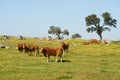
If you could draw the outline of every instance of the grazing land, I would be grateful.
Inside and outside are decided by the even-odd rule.
[[[63,55],[63,63],[59,62],[55,63],[55,57],[52,57],[51,55],[50,62],[47,62],[46,59],[40,51],[39,56],[35,57],[33,52],[31,55],[30,53],[26,55],[26,53],[22,53],[17,50],[16,47],[18,43],[23,41],[29,44],[30,43],[40,44],[38,45],[41,47],[45,47],[45,46],[49,47],[60,46],[60,45],[59,41],[53,40],[49,41],[45,40],[41,40],[38,38],[26,38],[26,40],[17,40],[16,38],[12,38],[9,40],[5,40],[1,41],[1,44],[8,46],[10,46],[11,47],[7,49],[3,48],[0,48],[0,79],[3,80],[120,80],[120,44],[118,43],[113,43],[113,42],[108,45],[103,45],[102,43],[98,44],[82,45],[81,43],[85,41],[86,40],[65,40],[68,41],[70,43],[70,47],[68,53],[65,53],[64,57]]]

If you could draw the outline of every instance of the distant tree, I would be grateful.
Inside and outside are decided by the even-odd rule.
[[[63,31],[63,35],[65,35],[69,36],[69,33],[67,29],[66,29]]]
[[[21,40],[25,40],[26,39],[22,36],[18,36],[17,39]]]
[[[4,35],[3,34],[3,38],[6,40],[10,39],[10,36]]]
[[[62,33],[60,28],[59,27],[51,26],[50,25],[50,29],[48,31],[49,34],[57,35],[58,39],[60,39],[60,34]]]
[[[52,40],[52,38],[53,37],[49,36],[48,35],[47,40]]]
[[[106,12],[101,15],[103,18],[103,23],[104,24],[100,25],[100,18],[99,18],[94,14],[90,15],[86,17],[85,16],[86,26],[88,26],[87,31],[90,32],[96,32],[100,38],[100,42],[102,39],[102,35],[103,31],[110,31],[111,30],[110,26],[111,27],[114,26],[112,27],[116,28],[117,20],[112,18],[110,13]],[[109,25],[110,27],[108,27]]]
[[[49,34],[57,35],[57,38],[60,39],[61,39],[60,34],[67,35],[69,35],[69,33],[67,29],[66,29],[63,31],[61,31],[61,28],[53,26],[50,26],[50,29],[48,31]]]
[[[76,33],[72,35],[72,39],[81,38],[81,37],[82,36],[77,33]]]

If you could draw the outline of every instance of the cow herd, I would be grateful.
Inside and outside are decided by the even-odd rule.
[[[42,54],[47,58],[47,62],[49,62],[50,58],[50,56],[55,56],[56,58],[55,62],[58,62],[59,57],[61,62],[62,62],[62,58],[63,54],[64,53],[68,52],[69,47],[69,43],[65,41],[64,41],[62,42],[61,42],[59,47],[39,47],[39,45],[35,44],[27,44],[24,42],[22,42],[18,43],[17,48],[19,51],[20,52],[24,52],[28,54],[29,53],[34,52],[34,53],[35,56],[39,55],[40,50],[42,52],[40,53],[44,53]]]
[[[42,56],[45,56],[47,58],[47,62],[51,61],[50,60],[50,56],[55,56],[56,58],[55,62],[59,62],[58,61],[59,58],[62,63],[62,56],[66,55],[64,54],[68,52],[69,47],[69,43],[66,41],[62,41],[61,43],[60,41],[60,46],[54,47],[46,47],[48,46],[44,47],[41,47],[37,44],[27,44],[24,42],[22,42],[18,43],[17,48],[19,51],[19,52],[23,52],[27,54],[32,53],[30,52],[34,52],[34,55],[37,56],[38,56],[40,52],[44,55]],[[99,41],[96,39],[90,39],[92,40],[82,42],[82,45],[99,44]],[[105,40],[104,39],[102,43],[106,45],[107,44],[108,46],[108,42]]]

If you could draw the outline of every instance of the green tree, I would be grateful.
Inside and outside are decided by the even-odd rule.
[[[77,33],[76,33],[72,35],[72,39],[81,38],[81,37],[82,36]]]
[[[110,13],[106,12],[101,15],[103,19],[103,23],[104,24],[100,25],[100,18],[99,18],[94,14],[90,15],[86,17],[85,16],[86,26],[88,26],[87,31],[90,32],[96,32],[100,38],[100,42],[102,39],[102,35],[103,31],[109,31],[112,29],[110,27],[114,26],[112,27],[116,28],[117,20],[112,18]],[[109,26],[109,27],[108,28],[108,26]]]
[[[57,35],[57,38],[60,39],[61,39],[60,34],[67,35],[68,37],[69,33],[67,29],[66,29],[63,31],[61,31],[61,28],[53,26],[50,26],[50,29],[48,31],[49,34]]]
[[[51,26],[50,25],[50,29],[48,31],[49,34],[57,35],[58,39],[60,39],[60,34],[62,33],[60,28],[59,27]]]
[[[69,33],[67,29],[66,29],[63,31],[63,35],[65,35],[69,36]]]

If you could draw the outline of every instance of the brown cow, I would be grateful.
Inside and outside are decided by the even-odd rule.
[[[25,52],[28,52],[26,53],[31,52],[35,52],[35,56],[37,56],[38,53],[39,55],[39,46],[35,44],[28,44],[30,45],[25,45],[24,48]]]
[[[25,51],[24,50],[24,47],[25,43],[23,42],[19,43],[18,42],[17,49],[21,52]]]
[[[56,61],[55,62],[59,61],[58,60],[59,57],[61,62],[62,62],[62,59],[63,49],[58,47],[51,48],[49,47],[43,47],[45,48],[41,48],[41,52],[43,53],[46,58],[47,56],[47,62],[49,62],[50,56],[56,56]]]
[[[89,45],[91,43],[89,42],[82,42],[82,45]]]
[[[65,41],[64,41],[60,43],[62,48],[63,48],[64,52],[68,52],[69,47],[69,43]]]
[[[98,44],[100,42],[96,39],[91,39],[90,42],[92,44]]]
[[[39,55],[39,46],[34,44],[31,44],[27,45],[26,43],[22,42],[18,44],[17,47],[20,52],[28,52],[26,53],[31,52],[35,52],[35,56],[37,56],[38,53]]]

